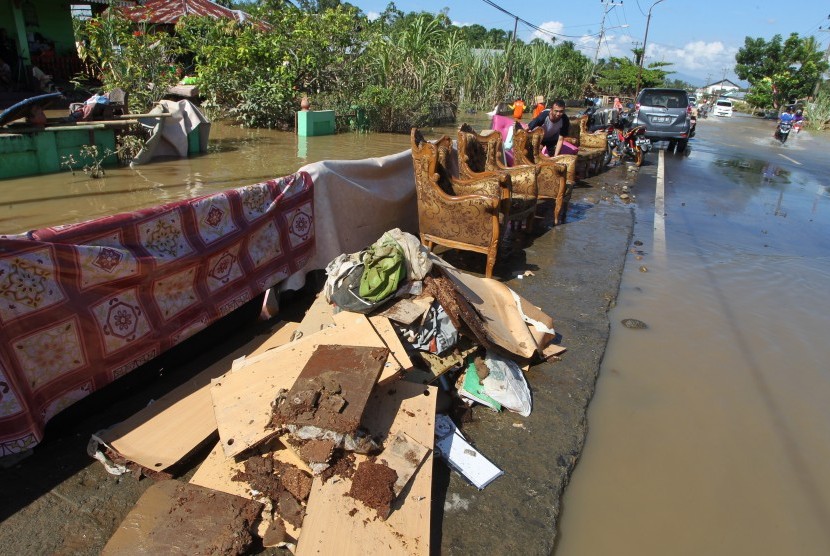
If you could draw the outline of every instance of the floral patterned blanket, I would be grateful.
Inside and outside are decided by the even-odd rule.
[[[0,457],[27,450],[41,441],[46,422],[61,410],[124,375],[191,336],[299,270],[314,253],[313,183],[306,171],[286,177],[166,205],[64,226],[43,229],[17,235],[0,235]]]

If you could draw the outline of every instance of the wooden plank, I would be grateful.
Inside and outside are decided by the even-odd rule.
[[[272,415],[271,405],[280,389],[290,389],[308,360],[318,345],[349,345],[371,347],[386,347],[364,315],[352,313],[342,313],[335,316],[336,327],[323,330],[306,337],[248,358],[244,361],[242,366],[213,381],[210,389],[220,437],[226,456],[233,456],[266,439],[273,431],[267,429]],[[394,374],[402,369],[391,359],[386,364],[382,375],[388,373]]]
[[[231,369],[232,361],[251,351],[263,342],[263,338],[258,336],[211,365],[186,382],[132,416],[97,435],[100,439],[126,459],[149,469],[157,471],[164,470],[182,459],[217,430],[210,390],[210,381]],[[274,336],[278,335],[289,323],[281,323]]]
[[[314,554],[365,555],[411,554],[426,555],[430,552],[430,521],[435,407],[437,388],[403,382],[377,385],[365,413],[364,425],[371,433],[390,439],[400,431],[431,451],[410,482],[393,504],[391,513],[385,521],[377,518],[377,512],[345,494],[351,489],[351,479],[330,480],[324,483],[315,476],[296,553],[299,556]],[[359,456],[358,462],[366,458]]]
[[[269,338],[250,353],[248,357],[256,355],[277,347],[281,346],[290,342],[294,333],[300,323],[292,322],[284,322]]]
[[[393,328],[388,318],[377,315],[368,317],[375,330],[391,353],[391,357],[395,360],[399,368],[405,371],[412,369],[413,364],[397,334]],[[387,367],[382,374],[379,381],[383,382],[395,374],[388,372],[391,367]]]
[[[153,484],[146,490],[121,524],[102,551],[102,555],[113,556],[148,554],[189,554],[246,553],[253,543],[253,524],[261,513],[262,504],[243,498],[174,480],[168,480]]]
[[[401,299],[377,314],[399,323],[406,325],[411,324],[424,315],[429,308],[433,300],[432,296],[421,296],[410,299],[408,298]]]
[[[307,311],[297,328],[295,338],[298,339],[317,332],[326,328],[335,326],[335,322],[333,316],[334,307],[326,301],[325,294],[320,293]]]
[[[218,491],[254,500],[249,484],[243,481],[233,481],[232,479],[237,473],[244,470],[244,461],[237,462],[234,458],[226,458],[221,445],[217,442],[212,451],[191,478],[190,483]],[[310,472],[302,461],[290,450],[278,440],[274,440],[273,453],[274,460],[293,465]],[[299,538],[299,530],[289,523],[285,522],[286,532],[295,539]],[[258,527],[258,533],[263,534],[269,523],[265,522]]]

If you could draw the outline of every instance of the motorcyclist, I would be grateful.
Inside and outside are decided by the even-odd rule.
[[[786,110],[780,114],[779,119],[779,123],[792,123],[794,116],[792,112],[792,108],[788,106],[784,109]]]
[[[793,126],[797,134],[799,132],[803,124],[804,117],[802,109],[797,109],[793,118]]]

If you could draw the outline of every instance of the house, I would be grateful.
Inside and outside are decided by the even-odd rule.
[[[710,96],[717,95],[723,95],[729,92],[739,91],[740,86],[726,79],[698,88],[696,91],[698,95]]]
[[[76,50],[72,18],[72,6],[64,0],[0,0],[0,55],[11,67],[16,87],[23,90],[33,87],[31,67],[36,66],[59,81],[67,81],[82,71],[82,65]],[[79,0],[85,6],[89,6],[89,14],[99,13],[109,5],[109,0]],[[121,5],[132,5],[136,2],[116,2]]]
[[[251,23],[265,31],[268,27],[265,23],[254,20],[247,12],[227,8],[210,0],[182,0],[178,1],[160,0],[146,0],[137,5],[121,7],[120,11],[123,16],[136,22],[145,22],[172,28],[184,15],[209,17],[217,19],[221,18],[234,20],[240,23]]]

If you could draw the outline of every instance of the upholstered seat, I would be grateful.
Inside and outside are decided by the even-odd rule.
[[[483,253],[487,256],[485,276],[491,277],[496,258],[503,225],[511,212],[513,201],[511,197],[511,178],[507,173],[486,172],[474,179],[453,178],[450,169],[452,158],[452,142],[446,135],[434,143],[425,140],[418,128],[411,128],[411,144],[416,187],[420,237],[423,244],[430,250],[437,244],[449,247]]]
[[[540,168],[538,180],[538,198],[554,200],[553,218],[556,225],[564,221],[565,209],[570,199],[576,180],[577,155],[560,155],[553,157],[547,157],[541,154],[544,131],[541,127],[529,132],[517,125],[513,137],[513,156],[516,164],[525,165],[535,165]]]
[[[504,153],[502,137],[499,131],[489,129],[486,135],[477,133],[466,123],[461,125],[458,131],[458,148],[459,174],[462,178],[473,179],[485,172],[496,172],[507,173],[511,179],[512,202],[509,216],[509,220],[526,220],[528,229],[532,229],[538,193],[537,181],[539,170],[535,165],[524,165],[508,167],[504,164]]]
[[[578,147],[578,167],[577,171],[582,171],[586,176],[597,173],[606,163],[606,155],[608,150],[607,135],[605,132],[590,133],[587,128],[588,120],[588,116],[582,116],[576,120],[576,127],[572,123],[570,131],[571,135],[564,139]]]

